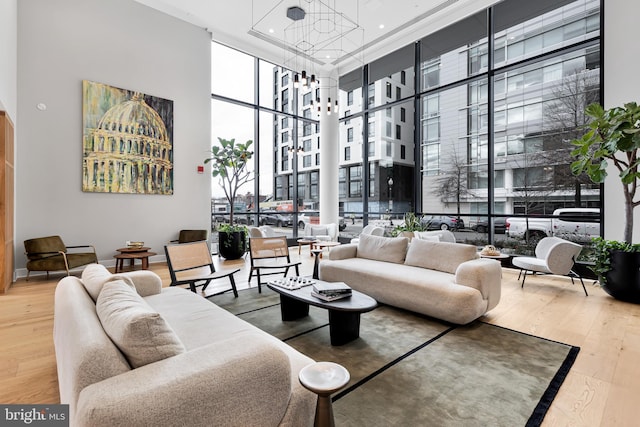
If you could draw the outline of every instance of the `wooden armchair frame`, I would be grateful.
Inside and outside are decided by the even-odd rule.
[[[191,291],[195,293],[197,286],[202,286],[203,293],[212,280],[228,277],[231,285],[230,289],[205,296],[208,298],[232,290],[236,298],[238,295],[234,276],[240,269],[227,270],[217,272],[214,266],[210,251],[206,241],[197,241],[199,242],[171,244],[164,247],[171,280],[170,286],[174,286],[188,284]]]
[[[302,262],[291,262],[286,236],[278,236],[276,237],[262,237],[264,238],[254,237],[249,240],[251,265],[248,282],[250,283],[254,272],[256,272],[259,293],[261,293],[261,275],[282,274],[286,276],[291,267],[295,268],[296,275],[299,275],[299,266]],[[262,269],[269,270],[279,270],[268,273],[261,273]]]

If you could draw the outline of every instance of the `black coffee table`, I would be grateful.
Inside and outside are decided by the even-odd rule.
[[[353,289],[351,297],[329,302],[323,301],[311,295],[312,286],[306,286],[299,289],[290,290],[271,284],[266,284],[270,289],[280,294],[282,321],[296,320],[308,316],[310,305],[328,310],[331,344],[337,346],[345,344],[359,337],[360,314],[371,311],[377,307],[377,302],[372,298]]]

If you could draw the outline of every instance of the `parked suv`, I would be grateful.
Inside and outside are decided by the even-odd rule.
[[[524,238],[528,232],[529,238],[538,240],[547,236],[556,236],[569,240],[579,242],[589,242],[592,237],[596,237],[600,235],[600,210],[597,208],[562,208],[557,209],[553,212],[554,218],[524,217],[517,217],[507,218],[506,226],[508,236],[514,238]]]
[[[438,230],[436,229],[446,230],[450,229],[455,230],[464,229],[464,222],[461,218],[457,218],[453,216],[443,215],[434,215],[430,216],[423,216],[420,221],[422,226],[429,230]]]

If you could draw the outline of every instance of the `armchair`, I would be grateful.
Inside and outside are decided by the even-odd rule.
[[[367,234],[367,235],[384,236],[384,232],[385,232],[384,228],[371,224],[369,224],[363,228],[361,234],[359,235]],[[351,243],[358,243],[360,239],[359,240],[359,236],[358,237],[352,238],[350,242]]]
[[[324,224],[316,224],[306,223],[304,230],[304,237],[311,237],[317,240],[328,241],[338,241],[338,225],[334,223]]]
[[[532,274],[538,273],[559,275],[571,277],[572,283],[574,277],[579,278],[586,296],[588,296],[582,277],[572,270],[575,260],[581,251],[582,247],[581,245],[556,237],[545,237],[538,242],[535,249],[535,257],[514,257],[512,261],[513,265],[519,268],[522,279],[521,287],[523,287],[528,271]]]
[[[177,240],[170,241],[170,243],[188,243],[200,241],[204,240],[208,240],[208,235],[207,230],[183,230],[185,229],[179,231],[179,236]]]
[[[27,270],[27,276],[26,280],[29,280],[29,276],[32,271],[45,271],[49,279],[49,271],[59,271],[64,270],[69,276],[69,270],[74,268],[93,263],[98,263],[96,252],[94,247],[89,245],[66,246],[60,236],[51,236],[47,237],[29,239],[24,241],[25,253],[28,259],[26,266]],[[79,249],[82,248],[90,248],[90,251],[84,252],[68,252],[68,249]]]

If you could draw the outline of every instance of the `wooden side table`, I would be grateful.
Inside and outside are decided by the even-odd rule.
[[[298,246],[298,251],[299,255],[301,254],[301,250],[302,246],[309,245],[311,245],[311,249],[313,249],[313,246],[312,246],[316,241],[317,240],[302,238],[301,238],[297,240]]]
[[[341,245],[341,243],[340,242],[332,241],[316,241],[313,243],[311,243],[311,249],[313,250],[317,249],[321,251],[319,255],[320,258],[322,258],[322,250],[325,248],[329,248],[328,250],[333,247]]]
[[[137,248],[120,248],[116,250],[120,253],[114,256],[116,260],[115,274],[123,271],[124,260],[127,259],[131,262],[129,264],[132,270],[136,259],[140,259],[142,264],[142,269],[144,270],[148,269],[148,258],[151,256],[157,255],[157,253],[149,251],[150,247],[141,247]]]

